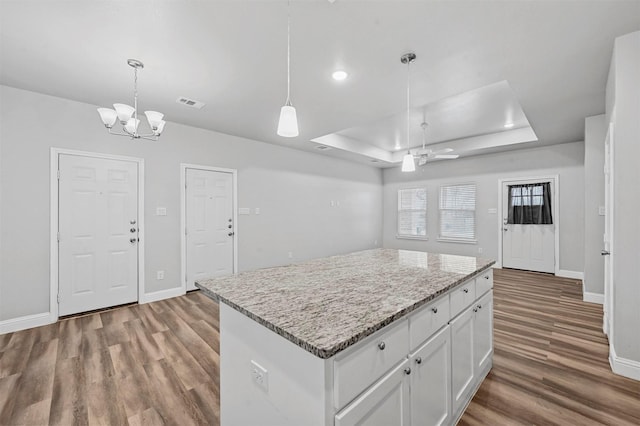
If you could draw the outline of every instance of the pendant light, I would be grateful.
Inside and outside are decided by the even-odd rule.
[[[299,135],[296,110],[292,105],[290,99],[290,1],[288,1],[287,6],[287,97],[285,105],[281,109],[279,121],[277,129],[277,135],[284,137],[295,137]]]
[[[410,151],[410,65],[416,58],[415,53],[411,52],[401,55],[401,62],[407,65],[407,150],[408,148],[407,154],[404,155],[402,165],[401,172],[411,172],[415,171],[415,165],[414,158]]]

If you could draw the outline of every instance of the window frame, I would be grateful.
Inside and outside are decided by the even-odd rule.
[[[425,186],[421,186],[401,188],[397,189],[396,194],[396,239],[422,240],[425,241],[429,239],[428,236],[428,190],[426,184]],[[425,231],[425,236],[419,235],[404,234],[400,233],[400,212],[424,212],[425,221],[424,225]],[[401,191],[406,191],[409,190],[425,190],[425,209],[400,209],[400,195]]]
[[[438,192],[438,236],[437,241],[441,242],[445,242],[465,244],[477,244],[477,200],[478,186],[477,182],[461,182],[459,183],[443,184],[439,185]],[[472,210],[460,209],[445,209],[441,208],[441,200],[443,188],[452,187],[456,186],[474,186],[474,200],[473,219],[473,238],[464,238],[444,236],[441,235],[442,225],[442,214],[443,210],[450,211],[470,211]]]

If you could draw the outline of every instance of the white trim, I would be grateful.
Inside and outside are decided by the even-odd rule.
[[[560,270],[558,269],[555,274],[556,276],[566,278],[576,279],[583,280],[584,278],[584,273],[579,271],[564,270]]]
[[[518,177],[499,179],[498,182],[498,240],[498,258],[496,263],[500,268],[502,267],[503,247],[503,218],[504,214],[503,205],[503,187],[505,183],[510,182],[533,181],[554,181],[554,204],[553,208],[554,228],[554,237],[555,241],[554,248],[554,252],[555,274],[558,275],[560,271],[559,243],[560,227],[559,202],[559,174],[554,175],[528,177]]]
[[[45,325],[55,323],[57,319],[57,315],[55,315],[51,312],[46,312],[44,313],[34,314],[10,319],[2,321],[0,321],[0,334],[4,334]]]
[[[52,147],[50,157],[50,309],[50,313],[55,322],[59,315],[57,297],[59,287],[58,276],[58,267],[59,259],[57,235],[58,231],[59,207],[59,190],[57,173],[59,166],[59,155],[72,155],[113,160],[135,162],[138,166],[138,234],[139,242],[137,246],[138,252],[138,302],[145,293],[145,253],[144,246],[145,241],[144,230],[145,217],[144,210],[144,159],[136,157],[123,156],[74,150]]]
[[[614,347],[611,343],[610,345],[609,362],[613,372],[619,375],[636,380],[640,380],[640,362],[633,360],[622,358],[617,356]]]
[[[583,294],[583,301],[585,302],[598,304],[603,305],[604,303],[604,294],[585,292]]]
[[[232,203],[234,229],[233,242],[234,249],[233,258],[233,274],[238,274],[238,236],[239,228],[238,224],[237,193],[237,169],[232,169],[192,164],[188,163],[180,163],[180,231],[181,275],[180,280],[182,289],[186,294],[186,241],[185,237],[186,219],[186,169],[193,169],[227,173],[232,173],[233,198]]]
[[[171,298],[184,295],[185,293],[184,288],[181,286],[172,288],[144,294],[140,297],[139,302],[140,304],[144,304],[157,301]]]
[[[477,239],[459,239],[442,237],[438,237],[437,240],[439,242],[450,243],[471,244],[477,244]]]
[[[427,241],[429,240],[428,236],[414,236],[408,235],[396,234],[396,239],[400,239],[417,240]]]

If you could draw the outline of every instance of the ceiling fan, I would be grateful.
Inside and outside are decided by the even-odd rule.
[[[439,150],[432,150],[426,148],[426,130],[428,126],[428,122],[422,122],[421,127],[423,131],[423,138],[422,149],[418,150],[413,157],[418,159],[418,165],[422,166],[426,164],[428,160],[435,159],[456,159],[460,156],[457,154],[448,154],[454,150],[450,148],[446,148]]]

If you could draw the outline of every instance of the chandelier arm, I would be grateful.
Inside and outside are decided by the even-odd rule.
[[[134,136],[132,134],[125,131],[125,133],[121,133],[114,131],[110,128],[108,130],[109,134],[121,136],[132,137]]]
[[[139,135],[138,138],[153,141],[158,141],[159,139],[160,138],[156,135]]]

